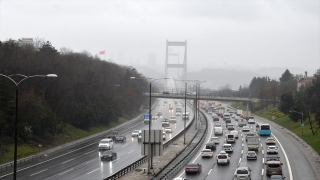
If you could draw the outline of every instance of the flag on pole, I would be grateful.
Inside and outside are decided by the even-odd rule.
[[[99,54],[105,54],[105,50],[101,51],[100,50]]]

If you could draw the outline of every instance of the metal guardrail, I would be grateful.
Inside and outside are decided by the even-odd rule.
[[[139,159],[131,164],[122,169],[108,177],[103,180],[115,180],[123,176],[129,172],[133,170],[137,167],[139,167],[135,165],[137,164],[141,165],[143,163],[148,160],[148,156],[143,156],[143,157]],[[184,132],[185,131],[181,131],[175,136],[164,144],[163,147],[164,148],[168,147],[172,142],[181,136]],[[186,128],[187,131],[191,126],[193,123],[195,119],[195,116],[192,120],[192,122],[190,122]]]
[[[189,153],[171,169],[163,176],[157,179],[163,180],[167,180],[169,179],[171,180],[181,169],[187,163],[188,163],[191,157],[194,157],[194,155],[198,150],[201,146],[199,145],[202,144],[205,139],[204,137],[207,133],[208,122],[207,118],[205,118],[206,122],[206,127],[204,132],[201,138],[201,141],[198,141],[196,145],[190,150],[190,153]],[[181,154],[185,149],[189,147],[189,146],[192,142],[199,132],[201,130],[199,130],[194,137],[190,142],[188,146],[182,151],[173,159],[159,172],[155,175],[156,178],[157,174],[160,174],[162,170],[166,169],[166,167],[167,167]],[[200,111],[204,117],[206,117],[203,113],[203,112]]]
[[[17,161],[17,164],[19,164],[34,160],[34,159],[38,159],[42,158],[46,156],[46,154],[38,154],[40,155],[35,155],[27,157]],[[3,170],[5,170],[9,168],[12,168],[14,164],[14,162],[11,162],[4,164],[0,166],[0,171]]]

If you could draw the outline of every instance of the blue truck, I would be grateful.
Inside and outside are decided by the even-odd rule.
[[[152,115],[148,113],[147,113],[145,114],[144,115],[144,121],[143,119],[144,123],[149,123],[149,122],[152,117]]]

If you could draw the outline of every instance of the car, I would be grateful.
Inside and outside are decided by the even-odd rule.
[[[179,177],[177,178],[172,179],[175,180],[188,180],[183,177]]]
[[[245,131],[250,131],[250,127],[248,126],[243,126],[242,129],[243,133]]]
[[[234,135],[237,140],[238,138],[238,133],[239,135],[238,131],[234,130],[233,130],[229,132],[231,133],[230,134]]]
[[[166,134],[167,133],[163,132],[163,140],[166,140]]]
[[[215,114],[212,115],[213,121],[219,121],[219,117]]]
[[[107,133],[106,138],[112,138],[113,140],[117,137],[118,133],[118,131],[116,130],[112,130],[108,132]]]
[[[234,124],[230,123],[228,124],[227,125],[227,129],[230,130],[234,130]]]
[[[235,135],[231,134],[226,134],[226,142],[229,143],[235,143]]]
[[[208,157],[212,158],[213,157],[213,153],[211,149],[203,149],[201,152],[201,157]]]
[[[156,116],[152,116],[152,120],[157,120],[159,118]]]
[[[169,120],[170,123],[176,123],[177,121],[176,120],[176,116],[171,116]]]
[[[207,114],[208,112],[208,114],[212,114],[212,110],[208,110]]]
[[[255,124],[255,120],[253,119],[249,119],[248,122],[248,124]]]
[[[142,130],[139,130],[138,137],[138,142],[141,142],[142,140]]]
[[[228,152],[233,152],[233,148],[231,144],[223,144],[222,149],[223,151]]]
[[[268,137],[265,142],[265,144],[276,144],[276,142],[275,138],[271,137]]]
[[[266,176],[277,175],[282,175],[282,165],[284,164],[279,161],[267,161],[265,162],[266,168]]]
[[[214,142],[208,142],[208,144],[207,142],[205,147],[206,149],[210,149],[211,151],[216,150],[216,146]]]
[[[139,130],[134,130],[132,133],[132,137],[138,137],[139,133]]]
[[[218,137],[212,137],[211,139],[211,143],[212,142],[216,144],[219,144],[220,142]]]
[[[223,135],[223,129],[220,125],[220,127],[214,127],[214,134],[218,134]]]
[[[162,122],[162,127],[166,127],[170,126],[170,124],[168,120],[168,119],[165,118]]]
[[[185,168],[185,172],[186,174],[193,173],[201,173],[202,169],[202,165],[198,163],[189,163],[191,164],[187,164]]]
[[[123,135],[118,135],[115,139],[114,141],[117,142],[126,142],[126,137]]]
[[[257,155],[255,151],[248,151],[246,157],[247,160],[252,159],[257,160]]]
[[[163,130],[167,133],[172,133],[172,128],[171,127],[167,127]]]
[[[232,114],[231,117],[233,119],[237,118],[236,117],[236,114]]]
[[[117,153],[113,150],[108,150],[102,153],[100,159],[101,157],[101,161],[108,160],[112,160],[117,159]]]
[[[267,154],[278,154],[278,148],[275,146],[268,146],[267,149]]]
[[[280,161],[280,157],[276,155],[270,155],[266,157],[266,161]]]
[[[219,122],[220,123],[216,122],[214,125],[214,127],[222,127],[222,124]]]
[[[283,180],[286,178],[281,175],[271,175],[269,179],[270,180]]]
[[[241,116],[236,115],[235,117],[235,121],[239,121],[240,117]]]
[[[219,153],[216,157],[216,159],[217,165],[222,164],[229,164],[230,162],[230,158],[229,154],[228,154],[224,152],[225,153]]]
[[[251,169],[248,167],[238,167],[235,172],[234,176],[236,180],[251,180]]]
[[[163,91],[163,95],[164,94],[168,95],[170,93],[167,91]]]
[[[219,152],[219,154],[229,154],[227,152],[222,150],[222,151]]]
[[[162,116],[162,112],[158,112],[157,115],[158,116]]]
[[[113,148],[113,139],[107,138],[103,139],[99,142],[99,150],[108,150]]]
[[[176,112],[176,116],[181,116],[181,112]]]
[[[250,132],[246,134],[246,140],[247,142],[247,137],[255,136],[257,134],[253,133],[250,133]]]

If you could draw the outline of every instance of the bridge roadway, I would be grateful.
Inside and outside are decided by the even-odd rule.
[[[168,94],[158,93],[151,93],[151,97],[157,98],[176,99],[181,99],[194,100],[198,99],[199,100],[209,100],[213,101],[230,102],[251,102],[255,103],[261,101],[261,99],[255,98],[234,97],[230,97],[216,96],[208,94],[200,94],[200,95],[196,97],[195,95],[189,95],[185,96],[185,94],[181,93],[172,93]],[[142,95],[149,97],[150,97],[150,95],[149,93],[145,93]],[[270,102],[272,102],[272,100],[268,100]],[[267,101],[266,100],[262,100],[265,101]]]
[[[91,179],[102,179],[109,176],[133,162],[142,157],[141,152],[141,145],[138,143],[136,138],[132,138],[131,134],[134,129],[148,129],[148,124],[143,124],[142,119],[138,122],[139,126],[134,128],[130,128],[124,132],[119,133],[125,135],[127,139],[127,143],[116,143],[113,149],[117,151],[118,158],[116,160],[109,162],[107,161],[101,162],[100,159],[101,152],[98,151],[98,144],[102,137],[98,137],[90,142],[83,143],[71,148],[67,148],[63,151],[43,158],[18,165],[17,179],[48,180],[52,180],[61,179],[65,180],[70,179],[84,180]],[[159,106],[157,106],[153,109],[152,114],[156,114],[159,111],[163,113],[163,116],[152,122],[152,128],[157,129],[162,129],[161,121],[164,117],[169,119],[173,115],[174,111],[169,111],[168,102],[166,106],[164,102],[169,100],[159,100]],[[177,123],[170,123],[173,130],[173,134],[167,134],[167,140],[171,139],[174,136],[180,131],[183,130],[184,124],[179,115],[177,118]],[[0,171],[0,180],[12,180],[13,176],[12,174],[13,168],[8,168],[10,169]],[[193,112],[188,106],[186,110],[190,112],[190,118],[193,118]],[[174,101],[171,99],[171,104],[175,107]]]

